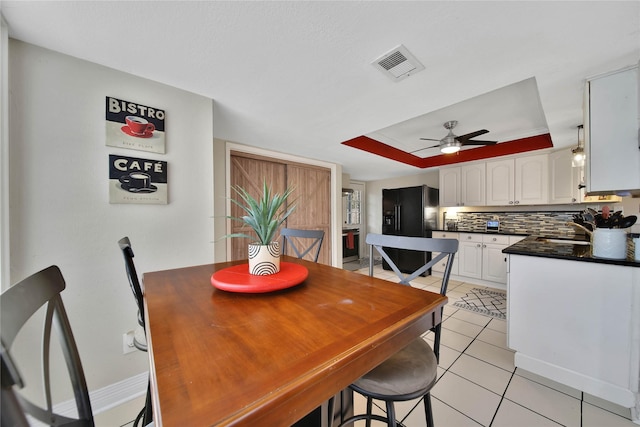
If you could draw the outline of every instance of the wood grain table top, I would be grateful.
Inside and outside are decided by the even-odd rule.
[[[304,265],[309,271],[309,277],[298,286],[270,293],[253,294],[225,292],[211,286],[210,277],[215,271],[238,264],[242,261],[190,267],[144,274],[146,324],[156,425],[173,426],[248,425],[289,426],[433,326],[441,321],[441,309],[448,299],[438,294],[344,270],[284,256],[283,261]]]

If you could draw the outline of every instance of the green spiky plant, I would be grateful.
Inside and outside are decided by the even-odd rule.
[[[231,199],[231,202],[240,207],[246,214],[240,217],[228,217],[236,221],[242,222],[252,228],[257,234],[259,243],[263,245],[267,245],[272,242],[273,238],[281,224],[287,219],[296,208],[295,203],[287,209],[286,203],[287,199],[292,193],[294,189],[289,187],[283,194],[276,193],[274,195],[264,181],[262,194],[257,200],[253,197],[243,188],[237,185],[231,188],[239,195],[241,200]],[[236,237],[249,238],[253,239],[254,237],[245,233],[233,233],[224,237]]]

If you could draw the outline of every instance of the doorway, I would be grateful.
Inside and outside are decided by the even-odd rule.
[[[261,191],[264,180],[271,186],[273,191],[281,193],[288,187],[295,189],[290,200],[294,200],[297,207],[293,213],[287,220],[285,226],[290,228],[324,230],[325,236],[318,260],[319,263],[331,265],[331,202],[331,171],[325,168],[283,161],[275,158],[267,158],[239,152],[231,152],[230,165],[230,181],[231,187],[238,185],[244,188],[255,197]],[[231,239],[231,251],[230,260],[247,259],[247,239]],[[236,222],[232,222],[232,233],[247,232],[242,225]],[[237,217],[243,214],[236,205],[231,205],[231,216]],[[285,247],[285,254],[291,255]]]

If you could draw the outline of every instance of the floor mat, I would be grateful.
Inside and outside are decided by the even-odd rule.
[[[473,288],[464,296],[458,301],[453,304],[454,306],[488,316],[506,320],[506,292],[498,290],[492,290]]]

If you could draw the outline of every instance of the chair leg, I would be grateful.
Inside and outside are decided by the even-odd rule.
[[[396,424],[394,404],[392,401],[387,401],[386,404],[387,414],[387,418],[388,426],[391,427],[396,427],[397,424]]]
[[[367,405],[366,412],[367,416],[366,423],[366,427],[371,427],[371,420],[370,416],[372,415],[372,409],[373,401],[371,397],[367,397]]]
[[[152,422],[153,418],[152,412],[151,393],[150,385],[150,381],[149,379],[148,385],[145,402],[145,405],[143,419],[143,426],[147,426],[148,424]]]
[[[329,399],[327,403],[327,407],[328,423],[329,427],[333,426],[334,419],[335,405],[335,395]]]
[[[430,397],[430,393],[429,393],[424,396],[425,415],[426,417],[426,423],[427,427],[434,427],[434,423],[433,418],[431,401]]]

